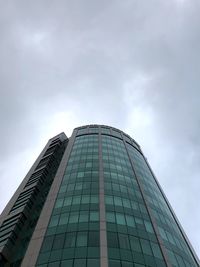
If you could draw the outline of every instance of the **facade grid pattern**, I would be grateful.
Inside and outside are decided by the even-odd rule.
[[[63,156],[51,158],[51,163],[45,155],[52,154],[52,148],[56,142],[63,143],[58,137],[53,138],[43,157],[38,159],[33,175],[27,180],[31,185],[38,181],[38,176],[45,165],[47,173],[49,164],[56,166],[57,173],[51,178],[53,182],[41,203],[41,213],[32,230],[33,234],[27,244],[27,253],[23,250],[19,259],[10,263],[4,248],[0,250],[0,267],[19,267],[23,258],[22,267],[137,267],[199,267],[199,261],[187,239],[168,202],[137,142],[128,135],[116,128],[103,125],[87,125],[75,128],[66,148],[62,152]],[[20,189],[14,198],[18,200],[9,204],[4,213],[10,214],[25,204],[29,207],[34,200],[35,195],[29,200],[29,196],[33,193],[28,188],[24,191]],[[14,220],[10,220],[10,227],[16,228],[24,222],[25,214],[16,218],[18,225]],[[5,220],[0,221],[3,228],[0,234],[5,239],[7,228],[3,227],[9,218],[5,216]],[[18,245],[24,236],[19,228],[16,238]],[[14,245],[15,254],[18,249]],[[41,188],[37,187],[38,194]],[[41,202],[38,197],[37,202]]]

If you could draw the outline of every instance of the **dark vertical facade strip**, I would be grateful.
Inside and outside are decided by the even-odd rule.
[[[24,179],[21,183],[12,197],[4,209],[0,216],[0,227],[1,227],[5,220],[9,219],[11,217],[9,214],[11,210],[18,198],[20,194],[23,190],[31,176],[34,171],[42,158],[45,152],[49,146],[51,142],[51,140],[50,139],[36,160],[27,174]],[[3,264],[5,263],[2,263],[8,261],[6,260],[4,262],[4,257],[8,255],[9,258],[9,250],[8,252],[5,246],[0,248],[1,252],[0,253],[0,265],[1,263],[3,267],[4,266]]]
[[[100,209],[100,266],[103,267],[108,267],[108,266],[107,244],[106,225],[105,209],[104,190],[104,179],[103,170],[102,151],[102,142],[101,133],[101,129],[99,126],[99,191]]]
[[[19,196],[19,195],[28,181],[31,175],[39,163],[45,152],[49,146],[50,142],[50,139],[36,160],[27,174],[22,182],[19,186],[14,194],[2,212],[0,216],[0,227],[6,217],[9,213],[12,207]]]
[[[0,251],[1,257],[0,262],[6,266],[19,266],[23,258],[41,211],[47,194],[50,188],[55,174],[65,149],[67,139],[64,133],[61,134],[49,140],[49,141],[29,172],[21,184],[11,200],[3,212],[1,217],[0,236]]]
[[[60,186],[68,160],[74,141],[76,135],[76,131],[75,130],[69,140],[69,142],[64,154],[60,165],[49,193],[37,224],[33,235],[30,243],[29,244],[28,248],[21,266],[24,267],[34,267],[36,264],[39,253],[45,234],[49,221],[54,205]]]
[[[161,251],[163,255],[163,257],[167,266],[168,267],[172,267],[172,266],[168,259],[166,251],[158,230],[157,225],[156,223],[153,215],[146,199],[142,184],[141,183],[137,176],[136,172],[135,171],[133,162],[131,158],[125,141],[123,137],[124,146],[125,145],[128,156],[131,163],[132,167],[134,173],[140,190],[145,204],[147,210],[150,218],[156,235]]]
[[[144,159],[154,179],[164,199],[174,219],[184,239],[187,244],[189,249],[195,260],[198,266],[200,266],[200,262],[197,255],[192,246],[188,238],[185,233],[185,232],[180,223],[171,206],[167,198],[158,181],[153,171],[146,158],[144,156]]]

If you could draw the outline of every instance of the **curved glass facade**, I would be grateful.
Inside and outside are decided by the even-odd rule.
[[[74,129],[61,160],[53,154],[54,160],[59,166],[50,188],[48,195],[43,201],[44,205],[38,220],[21,265],[9,265],[9,255],[4,247],[0,251],[0,265],[1,263],[1,256],[6,263],[0,266],[45,267],[199,267],[198,259],[182,229],[139,146],[130,136],[115,128],[102,125],[88,125]],[[39,159],[46,160],[46,153],[52,150],[50,141],[50,147]],[[0,232],[5,240],[5,234]],[[7,208],[8,217],[10,211]],[[46,171],[50,171],[49,166]]]
[[[66,169],[58,192],[53,210],[37,262],[38,267],[52,266],[91,267],[95,266],[124,267],[143,267],[147,266],[156,267],[197,267],[198,263],[172,211],[138,145],[132,138],[115,128],[95,125],[76,128],[73,134],[73,145],[66,165]]]
[[[90,135],[80,136],[75,139],[71,153],[66,168],[62,182],[58,192],[54,207],[37,262],[38,266],[72,266],[76,267],[85,266],[91,267],[100,266],[99,219],[99,168],[98,135]]]

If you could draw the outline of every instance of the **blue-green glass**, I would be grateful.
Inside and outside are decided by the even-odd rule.
[[[91,266],[92,262],[99,266],[99,245],[100,241],[99,234],[99,140],[98,135],[94,134],[87,135],[83,135],[76,137],[68,162],[62,182],[57,196],[48,227],[38,259],[37,266],[41,264],[48,264],[48,266]],[[82,134],[87,132],[87,129],[81,129],[77,134]],[[99,129],[93,128],[90,132],[96,133]]]
[[[121,139],[104,135],[106,136],[102,136],[102,144],[103,166],[104,173],[105,195],[107,230],[107,241],[108,247],[109,267],[116,266],[146,266],[141,263],[147,263],[147,257],[152,257],[155,267],[160,267],[153,258],[159,259],[163,264],[162,266],[166,266],[164,262],[152,224],[147,212],[144,201],[133,170],[129,158],[124,142]],[[113,132],[116,137],[120,137],[118,134]]]

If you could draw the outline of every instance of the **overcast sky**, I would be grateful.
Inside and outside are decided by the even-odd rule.
[[[110,125],[119,128],[132,136],[141,146],[198,255],[200,254],[200,139],[200,0],[194,0],[92,0],[66,0],[6,1],[0,0],[0,120],[1,130],[0,177],[1,181],[0,194],[0,210],[2,210],[10,198],[49,138],[63,131],[70,137],[73,128],[84,124],[97,123]]]

